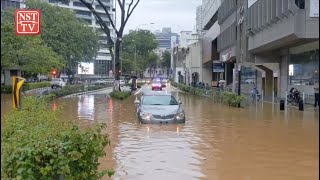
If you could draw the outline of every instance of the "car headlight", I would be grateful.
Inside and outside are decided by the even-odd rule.
[[[151,119],[152,114],[148,113],[140,112],[140,114],[141,118],[149,120]]]
[[[181,120],[185,118],[185,116],[184,112],[181,112],[176,114],[176,118],[177,120]]]

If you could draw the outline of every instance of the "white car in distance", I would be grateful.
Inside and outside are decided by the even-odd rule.
[[[61,87],[61,88],[65,86],[67,84],[60,78],[52,78],[52,81],[50,83],[52,90],[54,88]]]

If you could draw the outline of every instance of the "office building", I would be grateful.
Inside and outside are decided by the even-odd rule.
[[[161,32],[157,31],[156,33],[155,31],[155,36],[158,43],[158,48],[163,49],[169,49],[167,50],[171,49],[172,40],[172,36],[174,36],[178,37],[178,34],[177,33],[173,33],[171,32],[171,28],[163,28]],[[175,39],[177,44],[178,44],[179,39],[177,39],[179,38]]]
[[[202,34],[203,30],[203,17],[202,10],[203,12],[202,8],[202,5],[201,5],[197,7],[196,12],[196,31],[198,34]]]
[[[246,8],[247,17],[244,22],[247,29],[248,39],[247,46],[248,54],[245,60],[255,65],[258,70],[257,79],[258,87],[265,92],[265,97],[273,97],[276,99],[285,98],[286,93],[292,86],[305,94],[306,101],[312,102],[309,97],[313,97],[315,84],[319,83],[319,0],[297,0],[293,1],[283,0],[252,0],[254,1],[244,2],[244,8]]]

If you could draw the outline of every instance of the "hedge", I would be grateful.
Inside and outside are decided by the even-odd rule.
[[[111,92],[110,95],[112,98],[120,100],[123,100],[127,98],[131,95],[131,92],[126,92],[114,91],[116,92]]]
[[[24,83],[23,86],[22,90],[25,91],[26,91],[39,88],[48,87],[50,86],[50,82],[36,82],[32,83]],[[12,86],[10,85],[11,86],[6,85],[2,85],[1,88],[1,93],[7,93],[5,94],[12,93]]]
[[[211,90],[202,89],[185,85],[186,84],[179,84],[175,82],[171,82],[171,85],[178,88],[179,89],[188,93],[200,96],[204,96],[212,98],[217,101],[222,102],[223,102],[229,105],[229,106],[238,107],[238,104],[245,100],[245,97],[241,95],[240,96],[235,93],[229,92],[223,92],[218,89],[214,90],[210,89]]]

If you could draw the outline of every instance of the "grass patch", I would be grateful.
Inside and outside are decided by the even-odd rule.
[[[119,100],[123,100],[128,98],[129,96],[130,98],[131,92],[124,92],[116,91],[111,93],[110,92],[110,96],[115,99]]]

